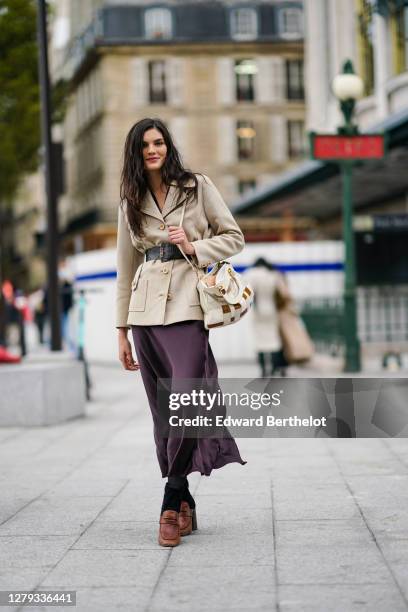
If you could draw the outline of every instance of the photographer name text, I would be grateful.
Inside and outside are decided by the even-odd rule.
[[[260,415],[257,417],[236,417],[219,415],[212,417],[199,415],[191,418],[181,417],[177,415],[172,415],[169,419],[170,426],[179,427],[222,427],[220,426],[232,427],[322,427],[326,426],[327,417],[318,418],[310,416],[305,418],[294,416],[278,418],[273,415]]]

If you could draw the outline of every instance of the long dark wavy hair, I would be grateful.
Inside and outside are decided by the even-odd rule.
[[[187,194],[187,203],[197,196],[198,180],[192,171],[183,167],[180,155],[174,143],[170,133],[164,122],[158,118],[144,118],[133,125],[126,138],[124,149],[123,169],[121,174],[120,197],[120,204],[123,210],[126,202],[126,213],[131,230],[136,236],[143,237],[141,204],[149,186],[143,158],[143,137],[145,132],[153,127],[161,133],[167,148],[166,158],[161,170],[162,182],[167,186],[175,182],[180,191],[180,197],[184,189]],[[193,187],[184,187],[191,178],[195,182]]]

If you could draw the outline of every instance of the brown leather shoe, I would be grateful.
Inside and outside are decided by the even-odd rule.
[[[191,509],[187,501],[182,501],[180,508],[179,519],[180,535],[183,536],[191,534],[193,530],[197,530],[197,525],[196,512],[195,508]]]
[[[159,523],[160,523],[158,541],[161,546],[176,546],[180,544],[180,538],[179,515],[178,511],[170,510],[165,510],[161,515]]]

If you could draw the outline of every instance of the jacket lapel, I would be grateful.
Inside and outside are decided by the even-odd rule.
[[[174,182],[170,184],[166,199],[162,211],[160,211],[149,189],[148,189],[143,201],[141,212],[162,220],[176,208],[184,202],[187,196],[186,191],[181,190],[182,195],[180,197],[180,191]],[[193,186],[194,184],[193,180],[186,182],[186,186]]]
[[[163,221],[163,216],[160,211],[159,208],[153,198],[149,189],[148,189],[144,198],[143,203],[141,207],[141,212],[156,218]]]
[[[164,206],[162,212],[163,218],[170,214],[174,209],[182,205],[185,200],[188,194],[183,190],[180,191],[175,183],[171,183]],[[185,186],[189,187],[194,185],[194,181],[190,179]]]

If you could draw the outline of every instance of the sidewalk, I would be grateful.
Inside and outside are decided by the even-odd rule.
[[[408,441],[404,439],[236,439],[247,465],[229,464],[207,478],[193,472],[189,484],[197,503],[198,530],[174,549],[160,548],[157,543],[158,521],[164,483],[158,470],[150,416],[139,374],[101,366],[91,368],[94,401],[88,404],[87,418],[48,428],[24,429],[0,429],[1,496],[0,501],[0,590],[35,588],[77,590],[77,611],[96,612],[115,610],[157,612],[209,610],[303,612],[408,611]],[[220,377],[256,376],[256,369],[220,366]],[[20,610],[52,610],[56,608],[32,607]]]

